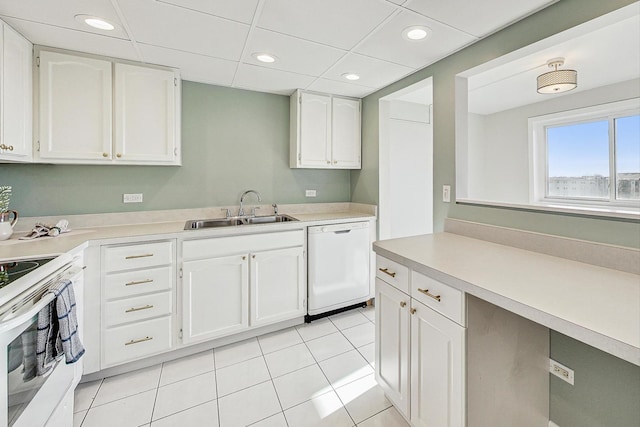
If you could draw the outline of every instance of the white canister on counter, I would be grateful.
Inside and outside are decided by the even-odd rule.
[[[18,219],[18,212],[13,210],[9,210],[4,212],[0,212],[0,241],[9,239],[13,233],[13,228],[16,223]],[[13,214],[13,219],[10,219],[11,214]]]

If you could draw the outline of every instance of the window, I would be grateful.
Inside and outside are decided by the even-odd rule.
[[[529,120],[532,139],[532,202],[536,203],[625,207],[640,207],[640,100],[636,99],[533,118]]]

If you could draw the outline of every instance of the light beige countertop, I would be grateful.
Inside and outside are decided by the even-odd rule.
[[[640,275],[634,274],[516,248],[445,232],[436,234],[374,242],[374,251],[380,255],[401,263],[441,281],[446,284],[600,349],[635,364],[640,366]]]
[[[22,228],[15,231],[10,240],[0,241],[0,260],[63,253],[80,246],[106,243],[120,243],[132,238],[147,240],[162,238],[197,238],[250,233],[260,233],[285,230],[321,224],[327,224],[360,220],[375,220],[376,206],[345,203],[326,204],[284,205],[280,208],[280,213],[289,215],[299,220],[294,222],[235,226],[196,230],[184,230],[185,221],[195,219],[221,218],[220,208],[210,208],[166,211],[68,216],[71,231],[55,237],[42,237],[32,240],[18,240],[22,236],[28,234],[28,227],[39,221],[52,224],[62,217],[34,218],[21,218]],[[269,205],[258,213],[265,215],[271,214]],[[160,221],[165,218],[171,221]]]

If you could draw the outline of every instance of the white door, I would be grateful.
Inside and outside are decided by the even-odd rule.
[[[33,146],[32,135],[32,44],[21,36],[8,26],[0,24],[3,28],[2,36],[0,42],[3,46],[2,53],[2,112],[1,125],[2,133],[0,141],[0,159],[19,161],[27,161],[31,159]]]
[[[302,92],[301,95],[299,133],[300,131],[300,166],[305,167],[331,167],[331,97],[326,95],[321,95]]]
[[[296,247],[287,249],[259,252],[251,255],[250,264],[251,277],[250,282],[251,308],[250,325],[254,327],[294,318],[305,314],[304,304],[306,283],[304,271],[304,251],[302,247]]]
[[[410,365],[410,297],[379,279],[376,279],[375,308],[376,313],[375,332],[375,374],[377,383],[381,386],[387,396],[405,417],[409,419]]]
[[[243,255],[232,256],[185,262],[183,266],[182,303],[183,342],[188,343],[207,340],[231,334],[248,328],[248,255]]]
[[[359,169],[361,166],[361,128],[360,101],[357,100],[333,97],[332,102],[332,167],[341,168]]]
[[[117,161],[129,162],[172,163],[177,158],[176,99],[176,89],[177,79],[174,72],[126,64],[115,63],[115,156]]]
[[[464,350],[465,332],[464,328],[417,301],[412,300],[412,309],[416,309],[411,318],[411,422],[414,427],[465,427],[465,364]]]
[[[112,157],[112,62],[52,52],[40,51],[39,102],[39,136],[40,148],[38,156],[43,159],[110,161]]]

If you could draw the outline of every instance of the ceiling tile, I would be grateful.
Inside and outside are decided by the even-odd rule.
[[[243,61],[249,63],[275,69],[314,76],[319,76],[323,73],[345,54],[345,51],[331,47],[270,31],[257,28],[251,33]],[[252,57],[252,53],[263,52],[275,55],[278,60],[274,63],[265,65]]]
[[[130,41],[117,38],[107,37],[90,33],[73,30],[27,21],[10,18],[3,18],[6,22],[33,43],[39,45],[53,47],[129,60],[140,61],[138,54]]]
[[[398,80],[416,70],[412,68],[353,53],[350,53],[346,56],[322,76],[326,78],[339,81],[344,81],[343,74],[348,73],[354,73],[360,76],[357,84],[369,87],[380,88]]]
[[[482,1],[454,0],[443,1],[439,0],[409,0],[403,6],[478,37],[485,36],[512,23],[537,10],[556,2],[558,0],[486,0]]]
[[[120,5],[132,32],[131,36],[141,43],[181,50],[231,60],[239,60],[249,29],[248,25],[175,6],[150,0],[121,1]]]
[[[314,79],[314,77],[256,66],[248,64],[241,64],[239,68],[233,83],[233,87],[237,87],[247,89],[279,94],[285,95],[289,95],[299,88],[306,88]]]
[[[231,1],[227,0],[156,0],[161,3],[170,4],[181,7],[240,22],[247,23],[251,23],[259,0],[235,0]]]
[[[395,7],[380,0],[285,0],[269,0],[264,3],[262,13],[257,22],[259,27],[344,49],[350,49],[394,11]]]
[[[199,82],[219,85],[230,86],[237,68],[238,62],[226,60],[191,53],[148,45],[142,44],[138,44],[146,63],[168,66],[180,69],[182,79]]]
[[[393,62],[417,69],[422,68],[438,60],[461,47],[471,43],[477,39],[467,34],[415,13],[404,11],[393,18],[369,37],[366,41],[355,49],[356,52]],[[414,41],[403,39],[402,32],[405,28],[418,25],[425,26],[431,30],[430,36],[424,40]]]
[[[309,90],[338,95],[360,98],[362,98],[369,94],[374,92],[377,89],[350,83],[326,79],[319,79],[306,88]]]
[[[0,14],[4,17],[11,17],[76,30],[125,39],[129,38],[112,5],[109,0],[49,0],[45,1],[39,0],[0,0]],[[114,30],[108,32],[91,27],[80,21],[76,20],[75,15],[84,14],[102,18],[117,26]]]

